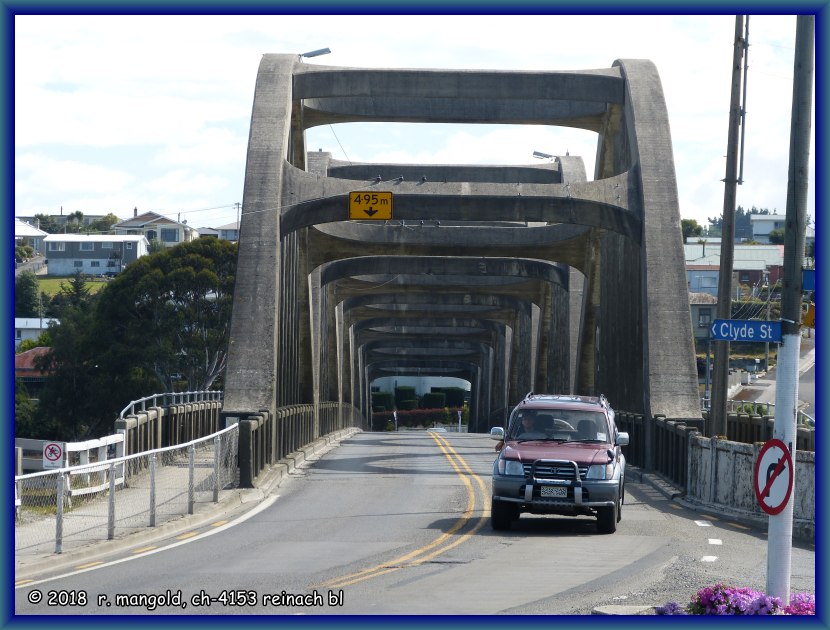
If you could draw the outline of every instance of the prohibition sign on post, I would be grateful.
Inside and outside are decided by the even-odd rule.
[[[46,443],[43,447],[43,466],[46,468],[57,467],[61,467],[63,455],[63,445],[60,443]]]
[[[754,469],[754,481],[753,485],[756,497],[762,510],[771,515],[775,515],[781,512],[787,504],[792,492],[794,472],[791,455],[786,445],[780,439],[772,439],[764,444],[761,448]]]

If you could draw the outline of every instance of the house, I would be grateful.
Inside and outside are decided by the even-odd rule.
[[[219,236],[219,230],[214,228],[206,227],[202,227],[197,229],[199,237],[218,238]]]
[[[749,287],[752,294],[756,295],[765,284],[775,285],[783,276],[784,245],[743,245],[735,244],[733,248],[733,276],[732,286],[736,288],[740,285]],[[714,246],[709,243],[686,243],[684,247],[688,291],[709,293],[717,296],[720,264],[720,245]]]
[[[38,255],[43,253],[43,240],[48,233],[39,229],[28,223],[23,221],[19,218],[15,218],[15,245],[30,245]]]
[[[30,398],[37,399],[44,385],[48,374],[42,371],[36,367],[37,360],[47,354],[52,349],[47,347],[36,347],[22,353],[15,355],[15,378],[21,380]]]
[[[14,323],[15,335],[15,349],[17,349],[24,340],[36,340],[48,327],[51,322],[59,323],[58,319],[42,317],[26,318],[19,318],[15,317]]]
[[[215,228],[205,227],[197,229],[200,237],[208,237],[237,242],[239,238],[239,222],[235,222]]]
[[[239,222],[234,222],[219,227],[217,229],[219,232],[218,239],[225,240],[233,241],[235,242],[239,240]]]
[[[63,229],[70,217],[75,218],[71,214],[65,215],[61,210],[61,213],[57,215],[46,215],[54,221],[57,226]],[[106,217],[104,215],[82,215],[81,226],[86,227]],[[39,228],[39,219],[34,216],[20,216],[19,219]]]
[[[44,238],[48,267],[47,275],[58,276],[72,276],[78,271],[87,275],[98,275],[118,273],[128,264],[148,253],[149,244],[146,238],[140,235],[65,234],[50,234]]]
[[[112,228],[117,235],[143,235],[148,242],[156,240],[168,247],[172,247],[180,243],[189,242],[198,237],[197,230],[186,225],[186,221],[181,223],[153,212],[146,212],[139,215],[137,209],[134,209],[134,217],[130,219],[114,224]]]
[[[750,219],[752,230],[752,239],[760,243],[769,243],[769,235],[773,230],[780,229],[784,229],[785,226],[786,216],[777,214],[751,214]]]
[[[716,317],[717,297],[708,293],[690,292],[689,296],[691,316],[692,330],[695,340],[705,340],[709,338],[711,325]]]

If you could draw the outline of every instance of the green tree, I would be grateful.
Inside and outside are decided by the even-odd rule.
[[[52,216],[40,213],[34,215],[34,224],[41,230],[50,234],[63,232],[63,228]]]
[[[66,307],[59,324],[50,324],[49,331],[53,344],[49,353],[36,362],[38,368],[48,373],[40,398],[37,414],[39,423],[53,428],[51,439],[77,441],[111,433],[113,416],[108,404],[106,380],[100,372],[96,361],[95,330],[91,304],[85,304],[80,307]]]
[[[69,214],[65,221],[66,232],[71,233],[80,233],[83,229],[83,218],[84,216],[82,211],[78,210]]]
[[[45,434],[36,419],[35,405],[29,396],[26,388],[21,379],[15,378],[15,404],[14,433],[15,437],[35,439],[48,439],[49,436]]]
[[[702,235],[703,229],[694,219],[681,219],[682,234],[684,241],[691,237],[698,237]]]
[[[15,354],[20,354],[37,347],[51,347],[52,343],[52,340],[48,330],[44,330],[35,340],[27,339],[22,341],[15,351]]]
[[[38,317],[41,307],[39,284],[36,274],[30,271],[22,271],[15,279],[15,317]]]
[[[785,236],[785,230],[782,228],[777,228],[770,231],[768,236],[770,244],[784,244]]]
[[[135,364],[155,376],[166,391],[174,391],[175,381],[184,380],[190,390],[209,389],[225,368],[236,263],[236,243],[217,239],[198,239],[139,259],[113,280],[102,293],[98,309],[99,328],[112,331],[112,347],[129,347]]]
[[[87,229],[91,232],[102,233],[106,233],[111,231],[113,225],[120,222],[122,220],[112,213],[109,213],[101,218],[90,223]]]
[[[148,252],[150,254],[161,252],[168,248],[164,245],[161,241],[157,239],[152,239],[149,241]]]

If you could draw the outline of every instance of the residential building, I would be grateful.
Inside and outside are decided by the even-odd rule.
[[[54,214],[48,216],[62,229],[71,215],[61,213],[56,215]],[[81,225],[86,227],[95,222],[103,219],[105,215],[86,215],[84,214],[82,218]],[[33,216],[20,216],[19,219],[39,228],[38,221],[40,220]]]
[[[112,228],[117,235],[142,235],[149,241],[157,240],[168,248],[184,242],[189,242],[198,237],[197,230],[186,225],[186,221],[181,223],[168,218],[154,212],[146,212],[139,215],[137,209],[134,209],[134,217],[130,219],[114,224]]]
[[[47,275],[56,276],[72,276],[78,271],[87,275],[98,275],[118,273],[127,265],[148,253],[149,243],[145,237],[140,235],[63,234],[50,234],[44,238],[48,267]]]
[[[219,230],[214,228],[206,227],[202,227],[197,229],[199,237],[218,238],[219,236]]]
[[[234,222],[216,228],[219,232],[218,238],[222,240],[227,240],[235,242],[239,240],[239,222]]]
[[[14,323],[15,337],[15,349],[17,349],[24,340],[36,340],[48,327],[51,322],[59,323],[57,319],[44,317],[26,318],[21,318],[15,317]]]
[[[239,222],[235,222],[215,228],[205,227],[197,229],[200,237],[211,237],[237,242],[239,238]]]
[[[760,243],[769,243],[769,235],[773,230],[785,228],[786,215],[772,214],[751,214],[750,219],[752,230],[752,239]]]
[[[47,232],[43,231],[24,221],[19,218],[15,218],[15,245],[30,245],[38,255],[43,253],[43,239],[47,236]]]
[[[47,347],[36,347],[22,353],[15,355],[15,378],[20,379],[25,387],[29,397],[33,399],[37,399],[44,386],[48,374],[36,367],[37,360],[46,355],[51,349]]]
[[[711,324],[716,319],[717,297],[707,292],[689,292],[689,298],[690,304],[691,320],[693,335],[696,340],[705,340],[709,338]]]

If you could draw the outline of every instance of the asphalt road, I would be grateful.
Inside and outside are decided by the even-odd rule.
[[[493,442],[481,434],[367,433],[355,434],[282,482],[273,495],[255,509],[223,516],[199,529],[168,534],[168,538],[120,550],[117,555],[42,575],[15,587],[15,613],[22,615],[139,615],[151,619],[160,614],[187,615],[586,615],[599,606],[686,603],[697,589],[720,582],[766,590],[766,535],[733,522],[689,510],[645,483],[639,483],[633,469],[626,482],[626,500],[616,534],[598,535],[595,519],[523,515],[510,532],[492,532],[489,523],[489,474],[494,457]],[[791,592],[815,591],[815,556],[813,547],[793,547]]]

